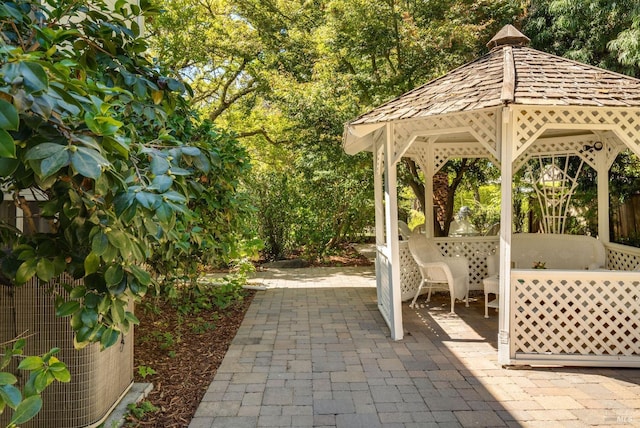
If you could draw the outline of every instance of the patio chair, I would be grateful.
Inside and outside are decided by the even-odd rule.
[[[399,222],[398,220],[398,229],[401,239],[404,241],[408,240],[411,234],[411,231],[409,227],[406,222],[400,220]]]
[[[409,248],[412,255],[419,268],[422,278],[420,284],[412,301],[409,307],[414,307],[417,299],[424,286],[428,287],[427,303],[430,301],[432,290],[435,288],[443,289],[449,291],[451,299],[451,313],[455,313],[454,303],[456,299],[464,299],[467,307],[469,306],[468,301],[469,266],[468,261],[465,257],[444,257],[434,242],[415,230],[411,235],[409,241]]]

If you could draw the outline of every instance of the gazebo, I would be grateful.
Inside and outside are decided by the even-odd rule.
[[[434,238],[444,255],[462,247],[470,265],[471,289],[482,289],[482,279],[487,275],[486,256],[494,250],[499,254],[499,299],[498,356],[501,364],[543,364],[617,366],[640,366],[640,273],[634,271],[640,266],[640,250],[609,242],[609,206],[608,171],[618,155],[627,148],[640,157],[640,80],[552,55],[527,47],[529,39],[512,26],[507,25],[488,43],[489,53],[364,114],[345,125],[343,145],[348,155],[368,150],[373,153],[377,258],[376,263],[378,306],[391,331],[392,339],[403,339],[401,302],[411,296],[419,277],[410,254],[398,237],[397,185],[396,168],[402,157],[413,158],[425,174],[426,201],[433,201],[432,177],[452,158],[487,158],[501,168],[501,221],[499,236],[482,238]],[[598,238],[606,252],[606,269],[595,271],[576,269],[535,270],[525,266],[512,267],[512,210],[514,173],[532,158],[546,156],[575,156],[597,172]],[[426,208],[426,236],[433,238],[434,211]]]

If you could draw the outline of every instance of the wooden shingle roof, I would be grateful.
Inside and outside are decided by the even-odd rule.
[[[506,104],[537,105],[621,107],[640,107],[640,80],[526,47],[527,38],[512,27],[507,25],[487,46],[494,47],[489,53],[370,111],[351,121],[348,125],[370,124],[496,107]]]

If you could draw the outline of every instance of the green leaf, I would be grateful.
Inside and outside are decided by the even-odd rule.
[[[37,63],[25,61],[25,62],[20,63],[19,70],[22,75],[24,80],[23,84],[28,93],[38,92],[44,90],[48,87],[48,77],[43,67]]]
[[[158,155],[152,156],[151,165],[151,170],[154,175],[160,175],[165,174],[169,170],[171,166],[169,162],[163,157]]]
[[[85,286],[79,285],[80,286],[75,286],[71,291],[69,296],[73,299],[77,299],[82,298],[86,295],[87,290]]]
[[[124,271],[120,265],[112,265],[105,271],[105,280],[108,286],[115,285],[119,284],[122,280],[124,276]]]
[[[19,127],[19,116],[17,111],[15,107],[10,103],[0,98],[0,127],[1,129],[17,131]]]
[[[92,274],[90,273],[95,273],[100,265],[100,256],[94,252],[90,252],[85,259],[84,262],[85,275]],[[95,236],[94,241],[95,243]]]
[[[19,389],[12,385],[0,385],[0,396],[7,405],[15,410],[22,400],[22,395]]]
[[[146,271],[134,265],[132,265],[129,267],[135,278],[143,285],[149,285],[151,282],[151,278],[150,274]]]
[[[0,158],[16,158],[16,151],[15,142],[9,133],[3,129],[0,129]]]
[[[7,177],[12,175],[16,170],[20,164],[20,160],[17,159],[5,158],[0,157],[0,177]]]
[[[16,282],[19,284],[24,284],[33,277],[36,273],[37,263],[35,259],[28,259],[21,264],[16,273]]]
[[[43,159],[40,166],[41,173],[43,178],[49,177],[58,172],[62,168],[70,164],[70,156],[68,151],[64,147],[60,146],[63,149],[47,158]]]
[[[56,308],[56,316],[61,317],[65,317],[71,315],[77,311],[78,309],[79,311],[80,306],[79,302],[75,301],[67,301],[62,304]]]
[[[137,325],[139,325],[140,324],[140,320],[132,313],[128,311],[125,314],[125,318],[131,323]]]
[[[36,271],[38,278],[46,282],[50,281],[55,275],[55,267],[53,263],[49,260],[45,258],[42,258],[37,262]]]
[[[108,166],[109,162],[105,160],[99,152],[85,147],[78,147],[76,151],[71,153],[71,164],[77,172],[86,177],[96,179],[100,176],[103,166]]]
[[[39,369],[43,367],[44,363],[43,358],[36,356],[30,356],[23,359],[18,366],[18,369],[23,370],[28,370],[30,371]]]
[[[116,343],[117,343],[119,335],[119,334],[120,333],[112,328],[108,328],[102,335],[100,342],[103,349],[108,348]]]
[[[163,174],[155,176],[152,182],[151,188],[156,190],[161,193],[163,193],[170,189],[173,183],[173,178]]]
[[[160,196],[155,194],[141,191],[135,194],[136,200],[144,207],[148,209],[153,209],[159,205],[160,201]]]
[[[109,242],[107,238],[107,235],[100,231],[94,237],[92,241],[92,252],[98,256],[102,256],[105,252],[109,246]]]
[[[71,376],[69,371],[63,363],[57,362],[50,366],[51,371],[55,379],[60,382],[67,383],[71,381]],[[60,364],[61,368],[57,368]],[[56,367],[54,371],[54,366]]]
[[[51,143],[42,143],[28,150],[25,156],[25,160],[35,160],[44,159],[50,157],[55,154],[67,149],[67,146],[59,144]]]
[[[107,235],[108,241],[114,246],[120,249],[125,249],[129,244],[129,239],[125,233],[119,230],[111,230]]]
[[[0,385],[11,385],[16,383],[17,379],[13,374],[5,372],[0,372]]]

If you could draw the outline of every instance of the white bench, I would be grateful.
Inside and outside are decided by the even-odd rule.
[[[536,263],[543,263],[546,269],[581,270],[587,269],[592,270],[606,268],[606,253],[602,242],[591,236],[556,234],[521,233],[512,235],[511,250],[511,261],[516,269],[532,269]],[[485,318],[488,318],[488,308],[499,308],[499,286],[497,274],[499,267],[498,254],[487,257],[487,265],[489,276],[483,280],[485,299]],[[495,294],[497,298],[489,303],[488,294]]]
[[[601,269],[606,267],[606,254],[605,249],[601,241],[593,237],[581,235],[521,233],[512,235],[512,244],[511,259],[516,269],[531,269],[536,262],[543,262],[546,269],[585,270]]]

